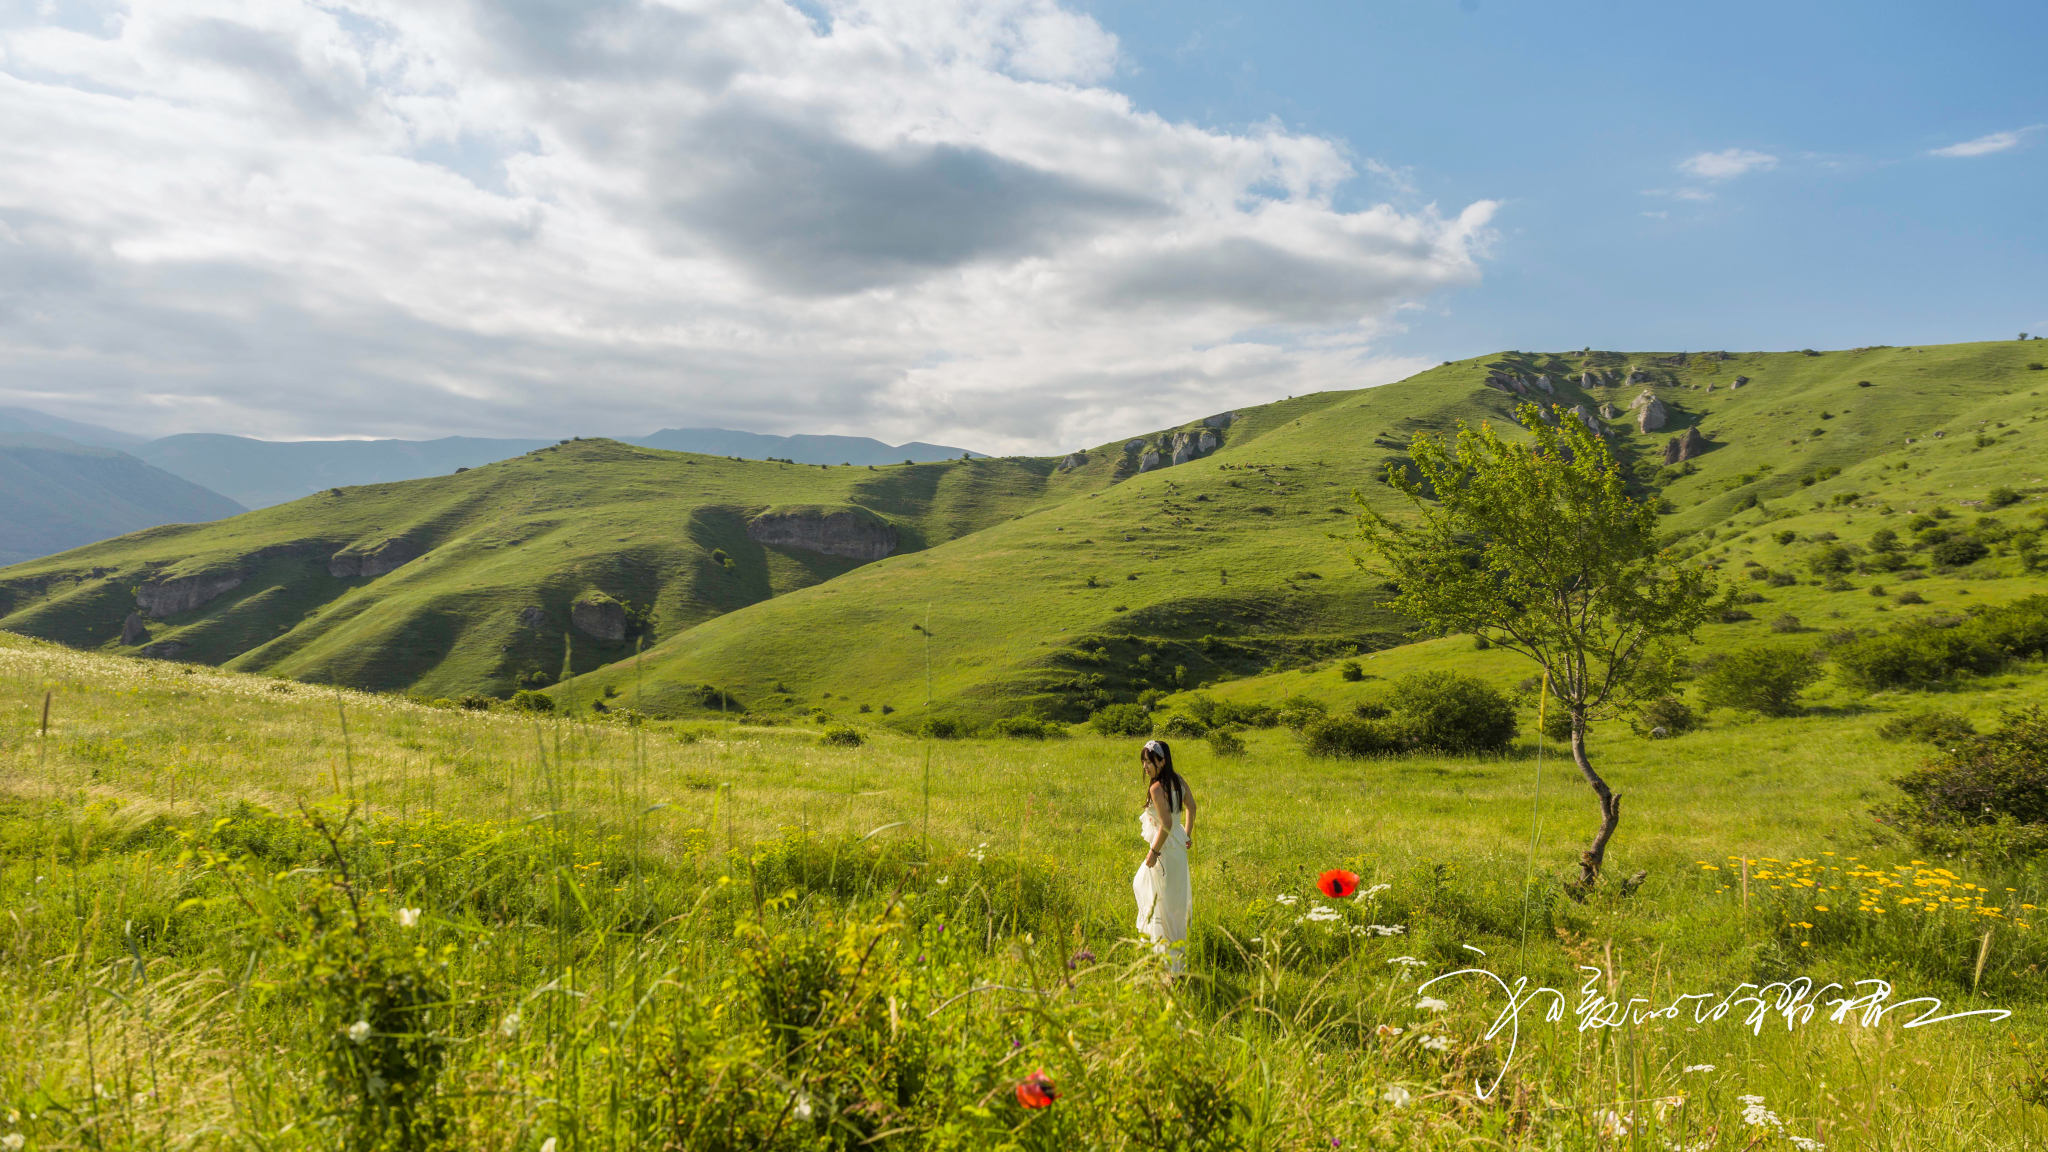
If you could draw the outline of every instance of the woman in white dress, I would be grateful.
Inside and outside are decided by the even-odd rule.
[[[1170,970],[1180,971],[1191,914],[1192,898],[1188,859],[1196,813],[1195,801],[1183,778],[1175,771],[1169,745],[1154,739],[1144,744],[1140,757],[1146,782],[1146,803],[1140,819],[1140,829],[1149,848],[1132,882],[1137,905],[1137,929],[1154,942],[1155,951],[1165,954]]]

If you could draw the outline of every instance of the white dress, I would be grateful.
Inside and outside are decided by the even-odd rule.
[[[1182,947],[1191,920],[1192,898],[1187,850],[1188,838],[1177,807],[1172,813],[1173,825],[1162,844],[1157,864],[1146,868],[1142,860],[1132,883],[1137,906],[1136,929],[1154,942],[1155,950],[1165,953],[1170,967],[1177,972],[1182,966]],[[1148,848],[1159,830],[1155,808],[1149,805],[1143,809],[1140,820],[1141,835]]]

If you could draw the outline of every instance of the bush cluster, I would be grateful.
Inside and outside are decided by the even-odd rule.
[[[1841,646],[1833,654],[1845,682],[1868,691],[1943,682],[1965,673],[1983,674],[1999,670],[2012,658],[2036,657],[2048,652],[2048,595],[2036,595],[1968,617],[1922,620],[1895,626],[1891,631]]]
[[[2048,849],[2048,712],[2038,705],[2002,713],[2000,727],[1987,735],[1962,737],[1919,768],[1893,781],[1906,796],[1900,803],[1879,809],[1877,814],[1935,849],[1985,849],[2022,856]]]
[[[1313,756],[1376,756],[1414,750],[1459,755],[1501,752],[1510,744],[1519,729],[1514,704],[1508,697],[1480,679],[1450,671],[1410,673],[1394,680],[1384,694],[1358,706],[1351,715],[1324,716],[1302,725],[1306,750]]]
[[[1770,716],[1788,716],[1797,711],[1797,696],[1821,678],[1823,671],[1818,661],[1806,651],[1778,645],[1759,644],[1743,648],[1712,664],[1698,677],[1699,700],[1709,707],[1729,707]]]

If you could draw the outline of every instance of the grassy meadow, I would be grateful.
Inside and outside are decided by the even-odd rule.
[[[1133,936],[1129,880],[1140,855],[1135,740],[915,741],[874,726],[858,748],[823,744],[812,727],[525,716],[429,708],[407,700],[0,639],[0,1136],[26,1148],[1650,1148],[2021,1149],[2048,1140],[2048,950],[2031,918],[2044,893],[2040,870],[1918,860],[1867,814],[1923,749],[1876,738],[1876,721],[1909,701],[1878,698],[1764,723],[1727,719],[1665,742],[1603,726],[1594,751],[1628,806],[1608,863],[1616,879],[1577,904],[1561,891],[1594,813],[1567,760],[1526,735],[1506,757],[1310,761],[1286,729],[1251,730],[1241,758],[1182,741],[1176,752],[1201,804],[1193,862],[1197,906],[1186,976],[1174,982]],[[1749,987],[1806,978],[1820,985],[1879,979],[1957,1011],[2001,1007],[2013,1015],[1906,1027],[1925,1005],[1830,1023],[1827,992],[1811,1017]],[[1942,704],[1978,716],[2045,694],[2038,667],[1956,688]],[[1431,977],[1476,968],[1560,990],[1521,1008],[1518,1034],[1485,1035],[1508,1001],[1481,976]],[[1417,666],[1495,657],[1445,639],[1381,655]],[[1370,898],[1323,900],[1313,881],[1330,866],[1356,870]],[[1051,1108],[1021,1108],[1014,1087],[1041,1068],[1058,1088]],[[1941,893],[1939,912],[1898,902]]]

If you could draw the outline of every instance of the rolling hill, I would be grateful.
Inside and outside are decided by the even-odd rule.
[[[925,549],[1078,490],[1088,480],[1038,460],[847,468],[729,460],[593,440],[567,442],[451,476],[337,489],[214,524],[163,527],[0,570],[0,627],[84,647],[100,647],[327,682],[446,695],[508,692],[522,683],[582,672],[629,654],[642,639],[669,635],[733,609],[837,576],[878,554]]]
[[[1228,681],[1274,684],[1354,652],[1373,653],[1413,639],[1350,554],[1353,496],[1395,507],[1379,478],[1416,433],[1447,434],[1461,421],[1509,422],[1524,399],[1604,424],[1640,495],[1662,502],[1674,547],[1724,565],[1800,571],[1800,583],[1768,593],[1807,618],[1871,619],[1891,602],[1807,583],[1803,568],[1819,546],[1864,546],[1870,533],[1937,509],[1972,524],[1995,488],[2026,502],[2002,516],[2026,516],[2044,488],[2040,389],[2023,344],[1739,354],[1507,353],[1453,362],[1381,388],[1303,396],[1108,443],[1064,458],[955,460],[940,464],[815,468],[677,454],[606,441],[572,442],[454,476],[342,489],[205,527],[160,529],[0,571],[0,627],[80,645],[165,655],[309,679],[444,695],[494,693],[568,672],[549,692],[565,707],[586,710],[609,699],[667,715],[732,705],[764,713],[922,717],[928,676],[936,711],[970,722],[1020,712],[1075,719],[1104,702]],[[1946,595],[2002,594],[2044,583],[2006,543],[1926,584]],[[639,611],[653,609],[645,654],[631,662]],[[151,606],[121,634],[139,596]],[[1734,637],[1762,622],[1715,625]]]

